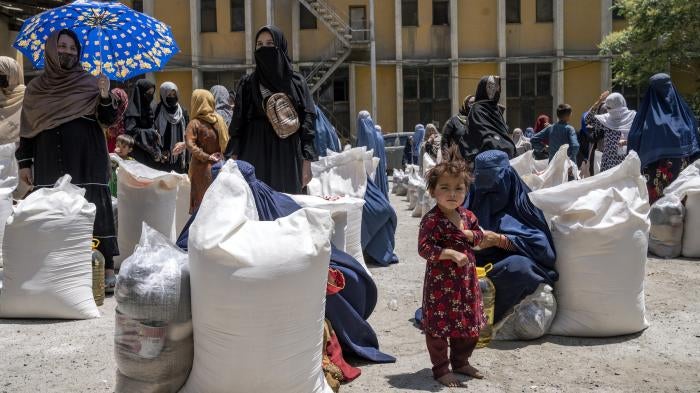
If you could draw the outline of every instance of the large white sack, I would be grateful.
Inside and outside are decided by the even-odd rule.
[[[191,215],[189,213],[190,203],[191,183],[188,176],[184,176],[181,180],[178,186],[176,201],[176,209],[175,226],[176,238],[181,233],[185,226]]]
[[[650,226],[648,196],[645,180],[640,173],[640,162],[636,153],[630,152],[625,160],[618,166],[593,177],[529,193],[531,201],[551,217],[552,234],[557,252],[557,269],[560,277],[554,288],[558,305],[557,315],[551,329],[552,334],[572,336],[612,336],[635,333],[649,326],[645,317],[644,294],[645,265],[647,258],[648,235]]]
[[[187,175],[159,171],[132,160],[120,160],[117,171],[118,215],[118,244],[121,256],[115,256],[115,267],[119,268],[122,261],[131,255],[141,236],[141,231],[143,223],[161,233],[174,242],[177,238],[178,232],[178,225],[183,219],[182,202],[178,203],[178,190],[181,184],[188,183]]]
[[[272,222],[258,221],[252,192],[234,162],[228,161],[206,194],[190,230],[189,243],[195,351],[193,369],[182,393],[211,393],[226,392],[267,393],[271,392],[308,393],[330,392],[322,371],[323,329],[332,219],[328,211],[306,208]]]
[[[424,153],[423,156],[422,175],[424,178],[427,172],[428,172],[436,166],[436,163],[434,159],[428,153]]]
[[[334,223],[334,231],[331,240],[332,244],[339,249],[354,257],[364,268],[371,275],[364,261],[361,240],[362,217],[365,201],[362,199],[347,197],[341,197],[334,200],[313,196],[288,194],[296,203],[303,207],[317,208],[326,210],[330,212]]]
[[[92,292],[92,236],[96,207],[84,198],[85,190],[71,184],[69,174],[59,180],[54,188],[42,188],[31,194],[14,208],[12,216],[8,219],[3,241],[4,259],[4,287],[0,297],[0,318],[36,318],[81,319],[100,317]]]
[[[522,155],[511,160],[511,166],[514,167],[522,179],[532,191],[540,189],[552,187],[567,182],[570,169],[577,180],[579,174],[575,163],[567,156],[568,144],[561,146],[550,162],[543,160],[534,160],[531,150]],[[543,163],[546,167],[542,168]]]
[[[118,276],[115,297],[117,303],[114,338],[117,372],[116,393],[165,393],[176,392],[182,387],[192,366],[193,347],[188,256],[161,234],[144,224],[141,240],[134,253],[124,261]]]
[[[365,147],[355,148],[339,153],[320,158],[319,161],[312,162],[311,167],[313,178],[308,185],[309,194],[322,197],[325,196],[335,195],[348,196],[363,199],[366,191],[367,185],[368,173],[369,169],[366,165],[367,157],[367,152]]]
[[[3,235],[6,221],[12,211],[12,202],[13,192],[18,185],[18,166],[14,155],[16,148],[16,143],[11,143],[0,145],[0,245],[2,244]],[[0,268],[3,266],[2,249],[0,246]]]
[[[651,225],[649,239],[649,251],[655,255],[664,258],[675,258],[681,255],[682,249],[684,224],[685,208],[680,198],[674,194],[669,194],[659,199],[651,206],[650,217]]]
[[[681,172],[676,180],[667,187],[664,191],[665,195],[674,195],[683,200],[685,197],[685,213],[682,252],[683,256],[691,258],[700,258],[700,160],[697,160]]]

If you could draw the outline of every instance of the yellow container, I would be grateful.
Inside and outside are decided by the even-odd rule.
[[[482,328],[476,348],[482,348],[487,346],[491,341],[493,333],[495,298],[496,292],[495,287],[491,281],[487,276],[488,272],[493,268],[492,264],[488,264],[483,267],[477,267],[476,270],[480,288],[482,293],[483,309],[487,321],[486,325]]]

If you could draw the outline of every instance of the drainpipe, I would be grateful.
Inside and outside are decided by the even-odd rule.
[[[375,0],[369,0],[369,16],[370,38],[370,58],[371,68],[370,72],[371,78],[371,103],[372,115],[376,122],[379,122],[379,117],[377,101],[377,85],[376,62],[376,54],[375,31],[375,21],[374,8]]]

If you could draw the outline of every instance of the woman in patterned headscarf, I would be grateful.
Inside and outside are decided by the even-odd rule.
[[[4,56],[0,56],[0,145],[19,141],[19,136],[20,116],[25,89],[19,64],[14,59]]]

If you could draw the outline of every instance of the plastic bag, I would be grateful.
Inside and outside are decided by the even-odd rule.
[[[116,392],[132,392],[155,393],[177,392],[185,382],[192,365],[194,353],[189,277],[188,257],[160,233],[143,223],[141,239],[134,253],[125,260],[118,276],[115,297],[117,304],[115,323],[115,357],[118,368]]]
[[[557,303],[551,286],[542,283],[533,294],[529,295],[513,308],[513,312],[504,317],[494,328],[495,332],[494,340],[532,340],[543,336],[548,333],[556,314]]]
[[[416,202],[414,208],[412,212],[412,217],[422,217],[423,213],[423,200],[426,193],[425,185],[424,183],[416,187]]]
[[[685,209],[679,197],[674,194],[670,194],[658,199],[651,207],[650,216],[651,226],[649,236],[649,251],[655,255],[664,258],[675,258],[681,255],[683,244],[683,238]]]

